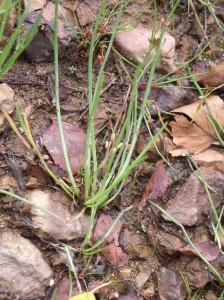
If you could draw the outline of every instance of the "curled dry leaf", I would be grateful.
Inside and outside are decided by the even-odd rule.
[[[165,170],[164,165],[162,160],[161,160],[156,163],[156,166],[152,175],[149,181],[146,186],[145,191],[143,195],[140,204],[139,209],[141,212],[146,203],[147,199],[154,200],[158,199],[159,197],[163,195],[167,188],[168,184],[168,177]]]
[[[216,243],[209,240],[204,242],[194,243],[194,245],[203,257],[208,261],[212,261],[216,259],[219,255],[220,254],[220,250],[217,244]],[[193,249],[190,245],[186,245],[186,246],[181,248],[175,249],[186,255],[197,256],[196,252]]]
[[[199,111],[197,111],[200,101],[194,103],[174,110],[171,112],[183,113],[195,121],[190,123],[187,118],[181,115],[175,115],[175,122],[173,121],[169,124],[172,129],[173,142],[177,145],[178,149],[170,151],[172,156],[176,156],[190,154],[197,154],[208,148],[213,142],[218,141],[212,126],[208,121],[207,116],[212,119],[210,114],[205,105],[202,105]],[[211,96],[205,100],[209,107],[212,113],[218,120],[223,127],[224,125],[224,107],[222,99],[217,96]],[[220,133],[219,129],[216,130]]]
[[[217,87],[224,84],[224,63],[221,63],[217,65],[216,66],[209,69],[207,68],[208,69],[201,68],[197,66],[194,66],[193,71],[193,73],[198,73],[203,72],[204,74],[199,75],[195,75],[195,78],[197,82],[203,85],[205,85],[211,88]],[[223,86],[219,88],[221,89],[220,90],[224,91],[224,86]]]

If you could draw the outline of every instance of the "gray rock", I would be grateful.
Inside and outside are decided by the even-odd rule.
[[[45,290],[50,283],[53,273],[51,269],[48,265],[44,260],[39,250],[28,240],[22,237],[18,234],[10,230],[6,229],[0,231],[0,269],[1,287],[1,291],[4,291],[6,293],[15,294],[16,297],[24,296],[30,294],[34,294],[38,296],[43,296]]]
[[[184,282],[181,279],[176,273],[163,267],[161,267],[156,273],[158,285],[158,299],[163,300],[184,300],[186,296],[186,290]]]
[[[47,61],[49,62],[54,61],[54,22],[55,4],[48,1],[44,7],[41,19],[39,23],[38,31],[34,38],[30,44],[25,50],[24,53],[25,58],[30,62],[34,61],[38,62]],[[59,45],[59,59],[63,57],[65,52],[65,47],[67,47],[72,39],[75,39],[74,35],[70,29],[63,16],[59,10],[58,25],[58,37],[60,42]],[[35,11],[33,10],[28,13],[25,19],[23,26],[26,30],[26,32],[30,29],[32,25],[35,21],[40,13],[40,10]],[[63,13],[69,21],[70,25],[72,26],[74,31],[77,30],[74,28],[75,24],[74,19],[72,16],[71,12],[66,9],[62,8]]]
[[[59,240],[65,240],[67,241],[75,239],[82,239],[85,237],[86,233],[89,223],[90,217],[84,213],[81,217],[74,221],[74,218],[77,216],[78,212],[71,213],[69,207],[72,200],[62,192],[55,192],[35,190],[27,193],[26,198],[34,204],[39,206],[55,214],[65,221],[64,222],[44,212],[39,209],[33,207],[31,208],[32,222],[33,227],[36,232],[46,238],[49,237],[53,237]]]
[[[180,88],[177,86],[171,84],[168,86],[166,86],[158,88],[152,88],[149,95],[148,99],[153,101],[152,106],[148,107],[150,112],[151,116],[158,116],[158,109],[154,109],[153,107],[154,103],[159,109],[163,111],[168,112],[176,108],[184,106],[190,104],[194,102],[194,99],[198,97],[198,93],[195,91],[190,89],[186,89]],[[140,92],[140,97],[143,98],[145,92],[143,91],[144,92]]]
[[[150,40],[152,35],[152,31],[144,28],[137,27],[129,31],[124,31],[116,34],[114,42],[115,47],[121,54],[123,56],[128,60],[137,65],[139,64],[139,60],[138,60],[137,56],[141,59],[143,59],[149,48],[150,44]],[[175,39],[169,34],[165,32],[162,42],[162,46],[160,52],[160,57],[161,61],[158,61],[156,69],[163,72],[168,73],[176,69],[174,61],[175,47]],[[146,63],[155,55],[155,46],[149,54]],[[155,33],[155,38],[160,38],[160,33],[159,31]]]

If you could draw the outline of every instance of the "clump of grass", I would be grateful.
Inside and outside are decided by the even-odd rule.
[[[125,180],[133,169],[141,162],[145,159],[145,155],[150,146],[154,143],[165,127],[164,125],[151,140],[139,156],[133,160],[133,155],[140,127],[145,116],[145,109],[147,104],[147,100],[152,84],[154,74],[161,46],[161,42],[154,45],[151,43],[148,54],[151,48],[155,48],[155,56],[145,65],[146,57],[136,69],[134,77],[131,84],[131,95],[125,119],[114,142],[113,148],[107,160],[98,161],[97,156],[97,150],[96,137],[94,127],[94,118],[98,104],[101,90],[103,85],[103,72],[112,47],[113,40],[118,28],[125,1],[120,1],[119,7],[116,7],[117,13],[114,30],[108,43],[104,58],[94,87],[93,84],[93,55],[97,45],[98,37],[98,29],[107,5],[107,0],[103,0],[102,4],[94,26],[92,38],[90,43],[88,67],[88,93],[89,119],[86,137],[85,156],[85,161],[83,169],[83,174],[85,190],[83,205],[84,209],[91,209],[91,222],[84,242],[82,251],[89,254],[97,247],[91,248],[89,252],[84,246],[90,237],[94,219],[97,210],[107,205],[118,195],[124,184]],[[64,157],[71,185],[66,184],[62,179],[58,179],[48,168],[34,142],[31,134],[26,116],[22,119],[18,108],[17,110],[19,118],[29,141],[36,153],[39,157],[42,164],[55,181],[73,200],[81,195],[72,173],[65,142],[61,119],[60,105],[59,100],[59,79],[58,72],[59,68],[58,59],[58,26],[57,21],[59,5],[59,0],[57,0],[55,8],[54,56],[55,68],[55,102],[57,118]],[[142,77],[150,67],[150,73],[146,90],[145,95],[140,105],[137,98],[138,92],[138,85]],[[160,41],[162,42],[166,27],[161,27]],[[177,2],[170,14],[167,21],[171,18],[179,2]],[[16,198],[22,201],[23,200],[18,197]],[[3,190],[1,192],[6,194]]]
[[[7,43],[1,51],[0,56],[0,79],[4,77],[12,67],[16,60],[31,42],[35,35],[37,31],[39,22],[41,17],[41,12],[34,23],[29,30],[21,40],[21,32],[23,27],[23,23],[28,12],[29,7],[32,1],[30,0],[27,6],[22,15],[20,14],[21,10],[21,1],[19,0],[15,2],[11,0],[4,0],[0,6],[0,20],[1,24],[0,29],[0,40],[2,39],[4,32],[6,24],[7,19],[11,10],[16,6],[17,8],[17,26],[14,31],[12,35]],[[14,46],[16,48],[13,50]]]

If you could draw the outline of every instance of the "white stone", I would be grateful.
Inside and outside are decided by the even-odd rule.
[[[40,235],[46,238],[48,237],[52,237],[59,240],[65,240],[67,241],[75,239],[84,239],[89,225],[90,216],[84,214],[76,220],[73,219],[78,215],[78,210],[73,213],[70,212],[70,205],[72,201],[68,196],[61,192],[35,190],[26,194],[26,199],[30,201],[34,204],[44,209],[53,213],[59,217],[64,220],[64,222],[52,216],[37,208],[33,207],[31,208],[32,222],[33,227],[36,232]]]
[[[0,106],[9,114],[11,114],[13,112],[14,108],[14,93],[13,89],[6,84],[7,83],[3,83],[1,84],[0,85]],[[5,118],[2,112],[0,112],[0,127],[3,123]]]
[[[1,286],[1,290],[9,293],[13,295],[13,293],[17,300],[19,297],[24,296],[31,294],[42,296],[50,281],[53,275],[53,273],[51,269],[45,261],[42,256],[41,252],[28,240],[22,237],[18,234],[10,230],[6,229],[1,229],[0,234],[0,270]],[[16,299],[12,297],[10,298]]]
[[[118,52],[128,60],[136,65],[140,64],[138,58],[143,59],[149,48],[150,44],[150,40],[152,35],[152,31],[144,28],[137,27],[129,31],[124,31],[116,34],[115,36],[114,45]],[[170,72],[176,69],[174,60],[175,48],[175,39],[169,33],[165,32],[161,45],[160,55],[159,58],[163,61],[158,61],[156,69],[165,72]],[[155,46],[149,54],[147,59],[146,63],[155,55]],[[160,38],[160,33],[159,31],[155,34],[155,38]]]
[[[31,4],[29,8],[29,11],[32,11],[42,9],[45,5],[47,1],[48,0],[32,0]],[[29,0],[23,0],[25,8],[26,6],[27,8],[27,6],[29,2]]]

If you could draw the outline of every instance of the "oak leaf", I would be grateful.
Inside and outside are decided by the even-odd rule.
[[[172,129],[173,142],[177,145],[177,149],[170,151],[172,156],[176,156],[190,154],[197,154],[208,148],[212,143],[218,141],[212,126],[209,121],[207,117],[211,117],[209,118],[212,119],[212,117],[205,104],[201,105],[199,111],[197,111],[200,103],[200,100],[194,103],[171,111],[177,113],[182,113],[188,116],[188,117],[195,122],[190,122],[187,118],[182,115],[175,115],[175,121],[169,122]],[[216,118],[223,127],[224,125],[224,107],[222,99],[217,96],[212,96],[204,100],[209,107],[211,112]],[[220,130],[217,127],[217,131],[221,134]]]

